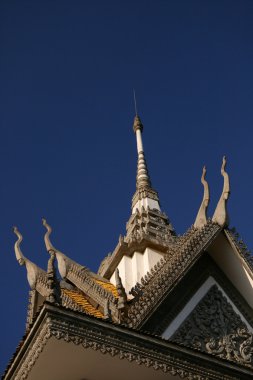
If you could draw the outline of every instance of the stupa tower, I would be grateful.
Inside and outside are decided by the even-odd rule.
[[[138,209],[140,212],[142,207],[146,208],[156,209],[160,210],[158,194],[152,187],[150,178],[146,162],[145,157],[142,139],[143,126],[141,120],[137,114],[134,119],[133,129],[136,135],[138,157],[137,168],[136,187],[136,191],[133,197],[132,204],[132,214]]]
[[[145,157],[142,137],[143,127],[140,117],[136,114],[134,119],[133,128],[136,136],[137,150],[137,165],[136,190],[132,199],[132,212],[126,227],[126,236],[120,236],[118,244],[113,253],[105,258],[99,269],[99,274],[104,276],[112,282],[116,284],[115,271],[118,268],[122,282],[128,295],[132,288],[148,272],[152,269],[163,256],[167,254],[168,245],[174,242],[175,233],[166,214],[161,211],[158,193],[152,186]]]

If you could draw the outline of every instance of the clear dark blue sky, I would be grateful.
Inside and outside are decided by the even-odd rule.
[[[135,190],[136,156],[135,138],[132,127],[134,113],[133,86],[136,90],[139,113],[144,124],[144,145],[153,185],[159,191],[162,208],[166,211],[178,233],[183,233],[193,222],[202,198],[200,179],[203,164],[207,165],[211,196],[210,217],[213,212],[222,190],[220,168],[222,156],[227,155],[232,191],[229,203],[231,226],[235,225],[252,251],[253,247],[252,224],[253,196],[252,141],[253,105],[253,2],[245,0],[102,1],[23,1],[1,0],[0,5],[0,168],[1,175],[0,194],[1,311],[0,372],[4,369],[24,331],[28,291],[25,269],[16,262],[13,249],[15,239],[11,227],[16,224],[24,236],[23,251],[25,255],[45,269],[48,257],[43,242],[44,230],[41,224],[41,217],[45,216],[53,227],[52,239],[55,245],[73,259],[96,271],[101,259],[114,248],[130,214],[131,198]]]

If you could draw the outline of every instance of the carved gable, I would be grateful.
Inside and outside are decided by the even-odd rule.
[[[246,325],[242,320],[240,316],[236,313],[231,305],[223,295],[216,285],[213,285],[188,317],[174,334],[171,338],[171,341],[189,347],[218,356],[221,358],[236,362],[245,365],[253,367],[253,336]]]

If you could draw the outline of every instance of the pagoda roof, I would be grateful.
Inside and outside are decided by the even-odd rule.
[[[177,286],[181,279],[183,279],[199,258],[205,254],[209,248],[219,235],[223,234],[239,257],[252,279],[253,279],[253,258],[242,239],[240,239],[239,234],[234,231],[236,230],[223,227],[209,219],[205,225],[201,229],[191,226],[184,235],[175,237],[174,244],[170,244],[167,253],[141,280],[132,290],[132,293],[135,297],[128,309],[128,321],[129,326],[139,329],[147,320],[167,296],[169,292]]]
[[[246,380],[253,376],[252,369],[200,352],[182,346],[159,337],[111,322],[96,318],[46,302],[43,306],[33,324],[20,343],[3,376],[3,380],[28,378],[32,380],[37,380],[59,378],[60,374],[64,373],[65,377],[71,372],[72,377],[80,378],[81,374],[91,371],[94,376],[100,372],[102,367],[104,374],[104,378],[115,380],[119,378],[126,379],[131,375],[134,379],[137,374],[140,378],[151,379],[155,376],[159,380],[184,378],[188,380],[196,379],[201,380],[213,379],[220,380]],[[54,365],[50,366],[44,364],[51,362],[52,351],[60,353],[54,360]],[[75,358],[80,358],[77,365],[73,366]],[[75,355],[71,354],[75,347]],[[100,366],[95,365],[99,360]],[[126,364],[131,361],[131,365]]]

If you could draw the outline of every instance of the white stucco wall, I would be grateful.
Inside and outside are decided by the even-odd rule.
[[[137,203],[135,205],[132,210],[132,214],[134,214],[138,208],[140,212],[143,206],[146,210],[147,209],[149,205],[150,209],[156,209],[160,210],[160,207],[158,201],[148,198],[144,198],[142,199],[137,201]]]
[[[162,254],[157,251],[153,250],[147,247],[143,253],[136,251],[131,257],[123,256],[118,266],[120,276],[124,287],[128,295],[131,288],[135,286],[137,282],[140,282],[142,277],[149,271],[153,268],[156,263],[162,258]],[[115,271],[109,280],[114,284],[116,283],[115,278]]]

